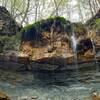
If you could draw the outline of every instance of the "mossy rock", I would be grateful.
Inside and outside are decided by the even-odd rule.
[[[65,18],[61,17],[57,16],[59,17],[51,17],[45,20],[41,20],[36,22],[33,24],[28,25],[22,29],[21,34],[22,32],[22,41],[42,41],[42,38],[44,36],[40,33],[45,32],[51,32],[52,27],[53,27],[55,32],[60,33],[67,32],[71,32],[71,24],[69,20],[68,22]]]

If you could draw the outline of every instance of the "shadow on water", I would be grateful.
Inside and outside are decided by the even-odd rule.
[[[69,86],[73,84],[77,84],[77,82],[82,83],[80,82],[84,82],[88,80],[93,80],[93,76],[94,78],[95,74],[97,74],[95,71],[96,67],[95,69],[95,64],[94,67],[92,67],[88,66],[84,68],[80,68],[79,71],[80,76],[77,76],[76,72],[74,71],[76,70],[72,70],[58,71],[48,71],[44,70],[30,71],[31,72],[33,77],[32,82],[32,84],[36,85],[45,86],[50,86],[54,85],[59,86]]]
[[[57,73],[52,72],[50,73],[35,73],[35,77],[39,79],[41,82],[45,83],[45,81],[47,85],[67,85],[69,84],[64,81],[67,77],[69,75],[64,73],[63,72],[63,76],[61,72],[59,75],[59,72],[57,76]],[[65,74],[65,75],[64,76],[64,74]]]
[[[71,70],[59,71],[53,71],[41,70],[38,70],[34,71],[21,71],[20,73],[26,76],[27,78],[27,74],[31,74],[33,76],[30,78],[31,82],[23,83],[24,86],[30,85],[33,86],[31,85],[35,86],[33,85],[42,86],[46,86],[44,87],[49,86],[55,85],[58,86],[70,86],[68,85],[76,83],[75,74],[75,72]]]

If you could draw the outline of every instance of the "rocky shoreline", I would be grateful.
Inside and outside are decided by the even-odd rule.
[[[93,59],[89,61],[81,61],[81,60],[77,62],[77,63],[73,61],[73,63],[68,63],[67,64],[66,59],[63,58],[61,59],[62,58],[58,59],[59,60],[53,58],[52,60],[50,59],[46,61],[46,59],[44,63],[42,59],[42,62],[38,61],[31,61],[29,66],[32,66],[32,69],[31,70],[35,71],[36,69],[36,71],[40,70],[55,71],[59,71],[70,70],[74,70],[77,68],[75,67],[76,65],[74,64],[77,64],[78,68],[76,69],[84,68],[86,68],[90,66],[90,68],[96,68],[96,63],[97,65],[98,66],[100,66],[100,60],[96,60],[98,61],[96,62],[95,59]],[[27,65],[24,64],[26,63],[21,62],[23,63],[19,62],[21,63],[17,62],[11,61],[0,61],[0,69],[10,70],[8,69],[13,70],[21,70],[19,69],[23,70],[26,69],[27,71]]]

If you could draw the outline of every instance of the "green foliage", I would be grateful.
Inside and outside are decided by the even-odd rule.
[[[60,25],[63,25],[67,23],[67,21],[64,17],[58,16],[54,16],[56,17],[50,17],[46,20],[49,22],[52,21],[50,22],[54,21],[58,21],[62,24]]]
[[[43,22],[43,20],[42,20],[35,22],[33,25],[33,26],[35,29],[40,30],[41,26],[41,25]]]
[[[30,24],[26,26],[21,30],[21,32],[29,30],[33,27],[33,24]]]
[[[64,17],[57,16],[53,18],[59,20],[62,24],[66,24],[67,21],[66,20]]]
[[[100,18],[98,20],[97,18],[95,22],[97,23],[95,24],[99,24],[100,26]]]
[[[47,24],[54,23],[54,21],[60,20],[58,21],[60,22],[62,26],[67,23],[66,19],[63,17],[57,16],[55,17],[49,17],[49,18],[45,20],[41,20],[36,22],[32,24],[30,24],[26,26],[22,29],[22,33],[23,31],[27,31],[33,28],[33,27],[38,30],[39,29],[41,28],[41,25],[47,23]],[[43,30],[42,28],[41,30]],[[47,26],[46,25],[46,27],[47,27]],[[45,31],[45,30],[44,29],[44,31]]]
[[[96,19],[95,22],[95,27],[98,31],[100,28],[100,18],[98,19]]]

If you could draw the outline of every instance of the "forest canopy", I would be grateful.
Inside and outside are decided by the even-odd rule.
[[[16,19],[21,25],[24,24],[22,25],[30,24],[34,22],[38,21],[42,19],[47,19],[48,17],[57,16],[62,16],[66,18],[68,20],[76,22],[80,22],[81,21],[82,23],[86,22],[86,20],[91,18],[92,17],[97,13],[100,8],[100,0],[0,0],[0,6],[3,6],[8,9],[8,10],[15,20]]]

